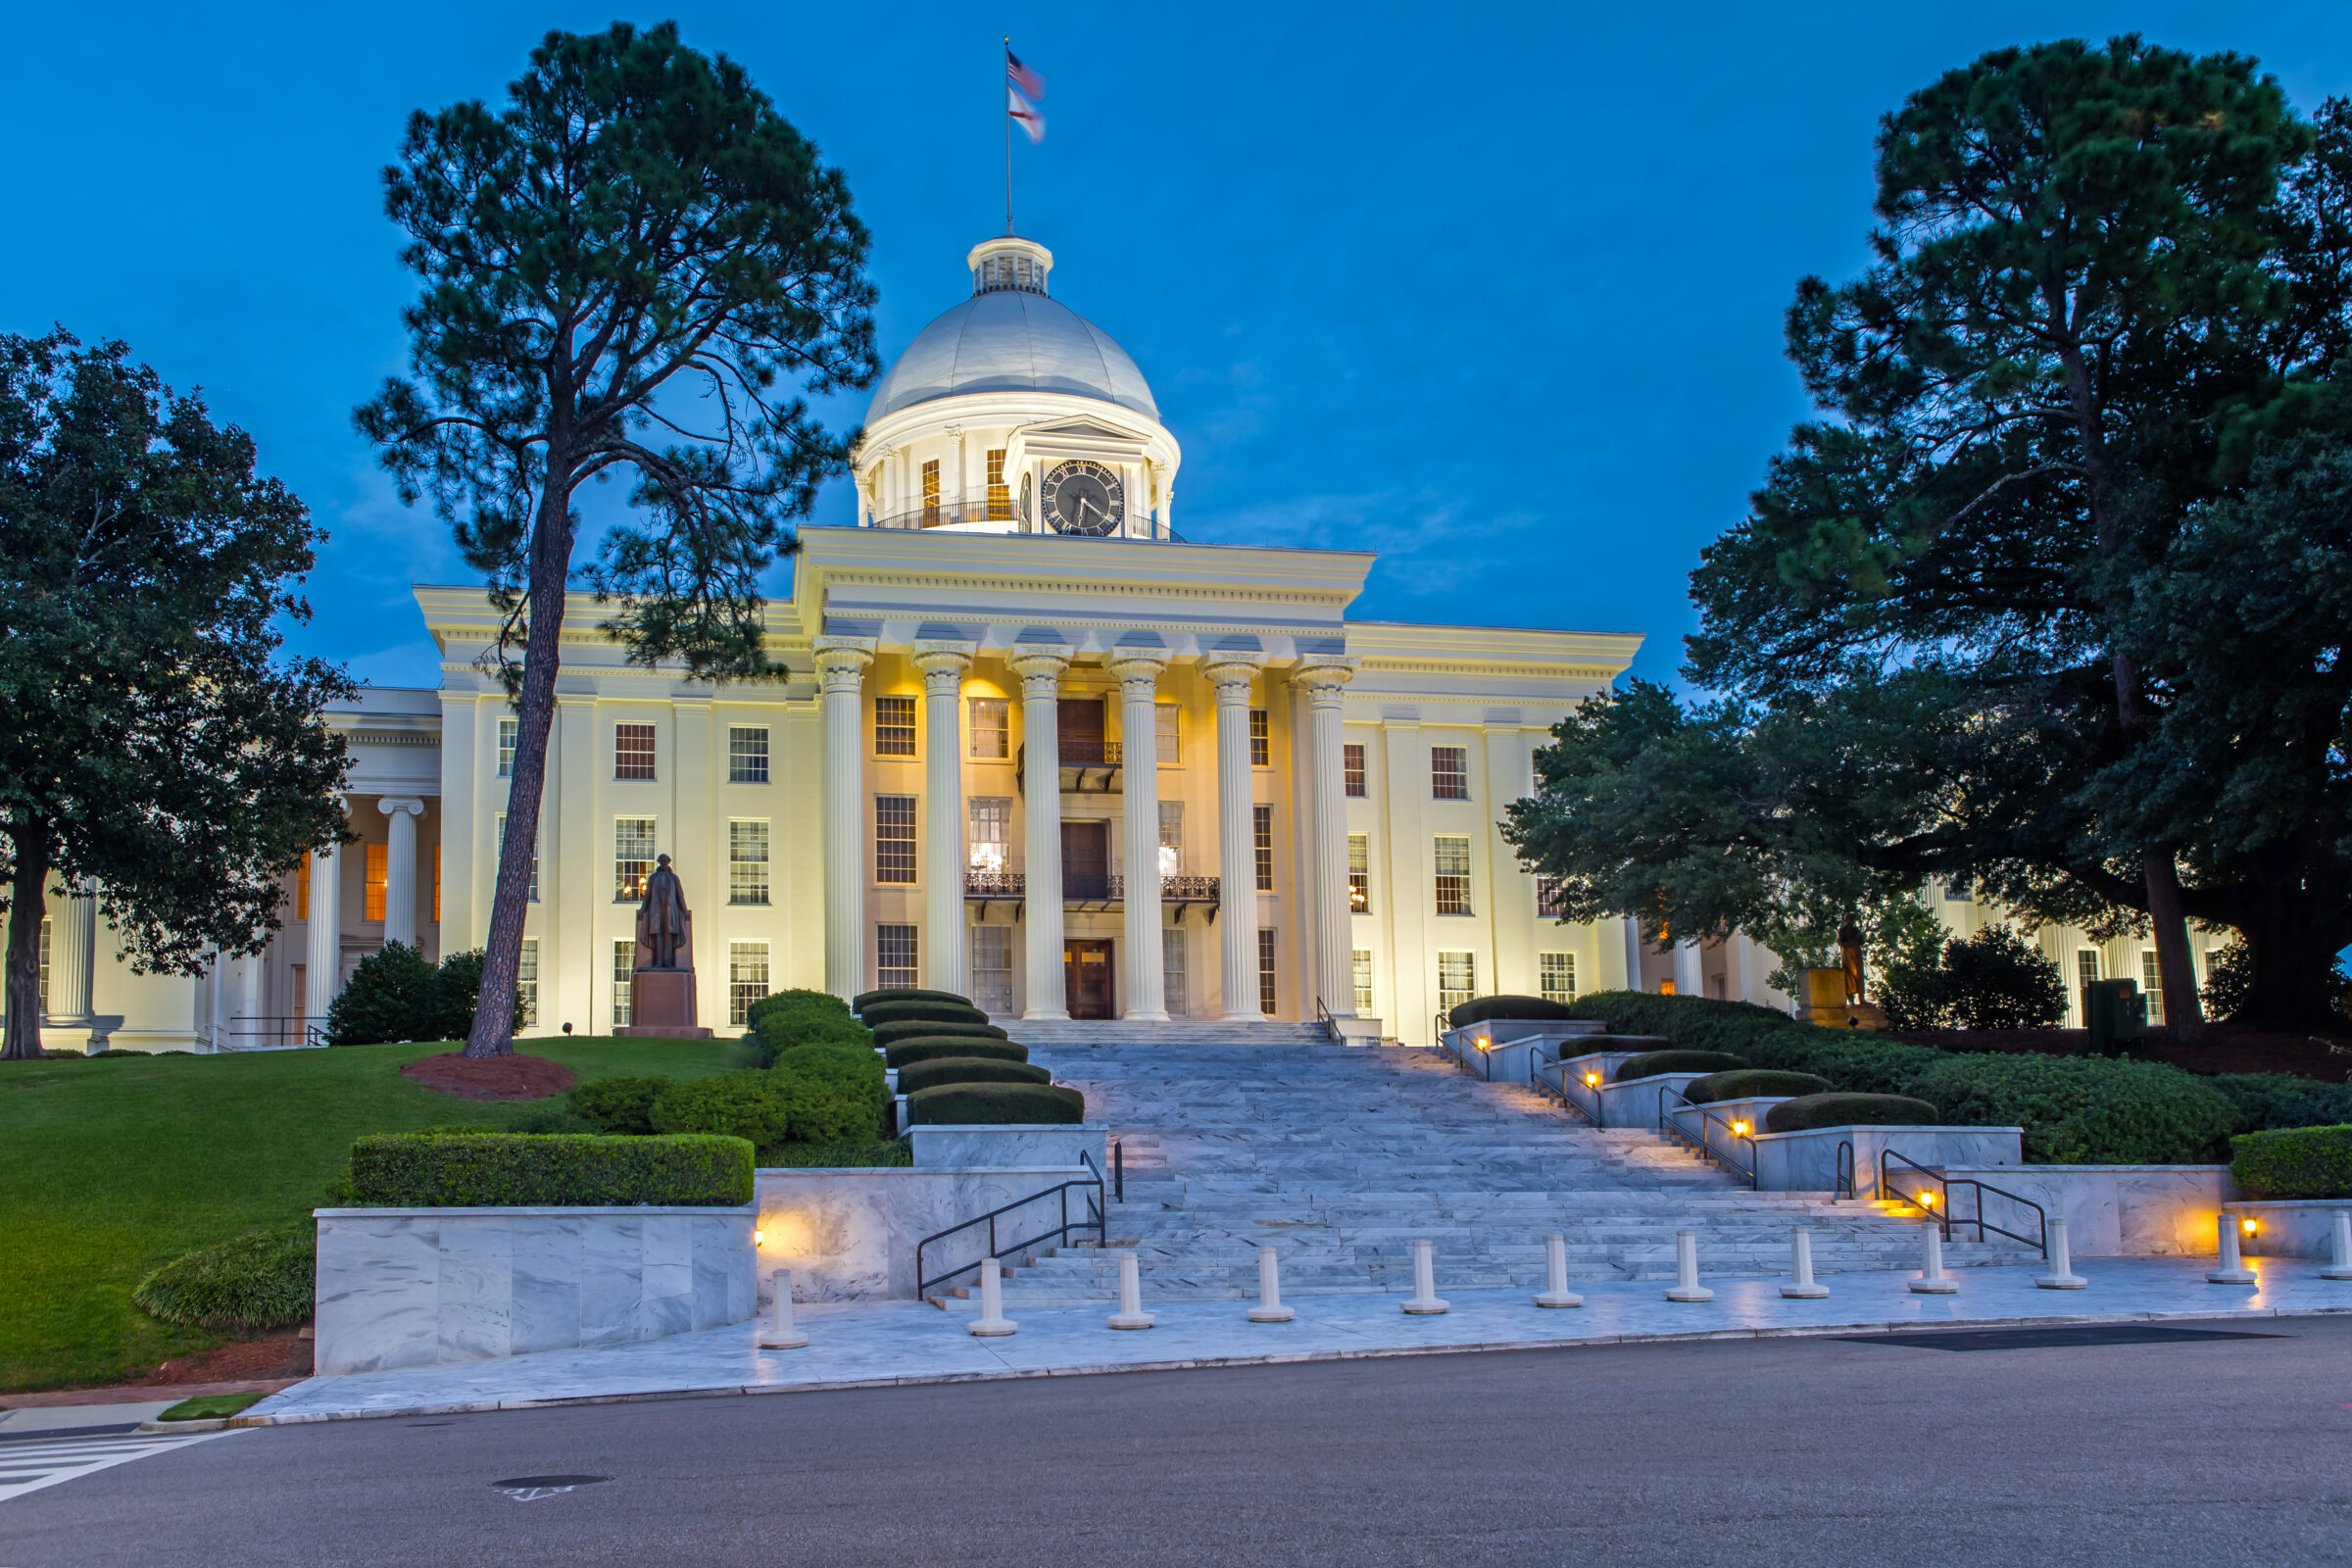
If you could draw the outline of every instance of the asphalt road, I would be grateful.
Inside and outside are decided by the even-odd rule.
[[[1433,1357],[774,1396],[714,1398],[261,1430],[130,1463],[0,1504],[0,1568],[77,1565],[610,1564],[908,1565],[1278,1564],[1322,1565],[1648,1564],[1702,1565],[2317,1564],[2352,1561],[2352,1318],[2258,1324],[2278,1337],[1965,1352],[1808,1338]],[[555,1474],[612,1479],[525,1501],[494,1489],[493,1481]]]

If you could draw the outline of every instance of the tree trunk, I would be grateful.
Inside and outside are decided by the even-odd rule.
[[[2231,1022],[2276,1032],[2309,1032],[2321,1029],[2344,1030],[2348,1022],[2335,1005],[2331,976],[2344,934],[2341,923],[2347,891],[2340,877],[2317,872],[2311,858],[2298,858],[2283,846],[2256,858],[2260,872],[2234,924],[2252,958],[2247,1000],[2231,1016]]]
[[[2166,1021],[2182,1044],[2203,1043],[2207,1033],[2181,904],[2181,889],[2176,864],[2168,853],[2150,852],[2143,856],[2143,868]]]
[[[15,858],[6,964],[4,1044],[0,1044],[0,1059],[37,1059],[41,1056],[40,937],[51,859],[50,844],[46,824],[28,824],[19,819],[7,825]]]

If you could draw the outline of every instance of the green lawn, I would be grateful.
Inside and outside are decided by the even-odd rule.
[[[454,1048],[438,1043],[219,1055],[0,1063],[0,1392],[119,1381],[225,1337],[156,1323],[130,1303],[129,1291],[146,1272],[190,1249],[308,1214],[358,1135],[475,1121],[499,1125],[525,1106],[462,1101],[421,1088],[398,1075],[401,1064]],[[517,1042],[518,1050],[564,1062],[582,1079],[653,1072],[686,1079],[754,1064],[753,1049],[739,1042],[555,1038]]]

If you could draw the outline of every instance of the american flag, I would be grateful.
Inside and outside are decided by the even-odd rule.
[[[1046,85],[1043,77],[1025,64],[1006,47],[1006,74],[1008,81],[1029,100],[1040,99],[1045,95]]]

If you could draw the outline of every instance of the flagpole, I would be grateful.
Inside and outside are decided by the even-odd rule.
[[[1010,238],[1014,233],[1012,192],[1012,176],[1010,132],[1011,117],[1009,112],[1000,107],[1004,121],[1006,216],[1006,235]],[[1011,56],[1008,34],[1004,40],[1008,65]]]

